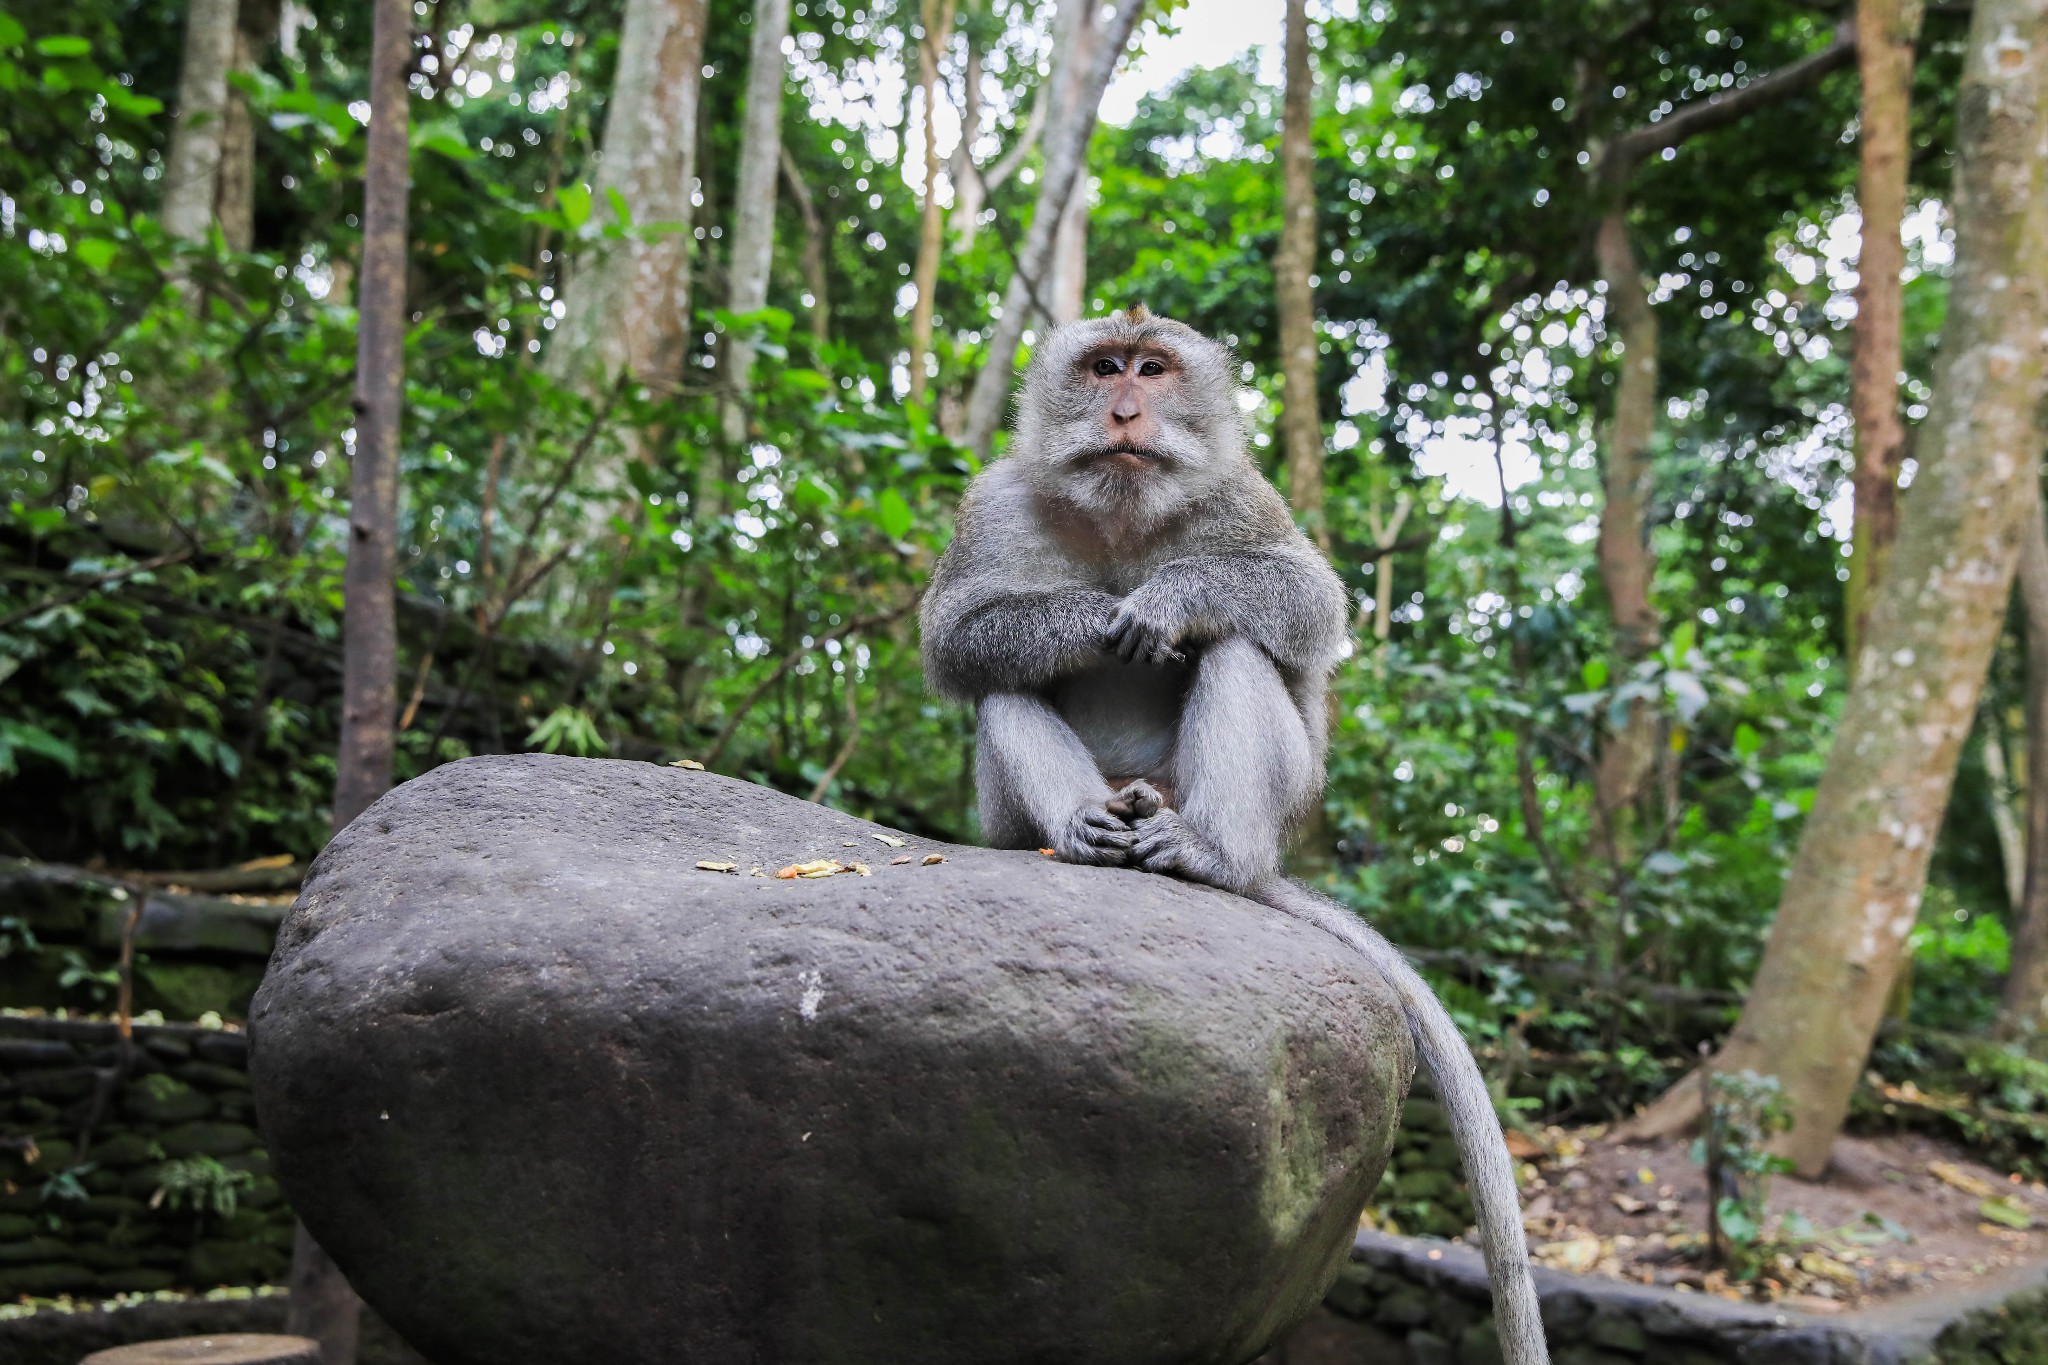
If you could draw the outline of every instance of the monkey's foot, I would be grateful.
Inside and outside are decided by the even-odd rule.
[[[1051,841],[1057,856],[1061,861],[1089,865],[1119,866],[1126,863],[1135,834],[1122,820],[1101,804],[1079,807],[1070,817],[1065,828],[1051,832]]]
[[[1225,859],[1172,809],[1163,808],[1136,822],[1129,864],[1141,870],[1172,876],[1233,890],[1242,890],[1241,879],[1231,875]]]
[[[1149,782],[1139,779],[1128,783],[1106,804],[1105,809],[1126,823],[1133,825],[1156,814],[1166,804],[1163,795]]]

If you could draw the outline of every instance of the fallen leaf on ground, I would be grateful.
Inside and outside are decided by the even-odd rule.
[[[1539,1257],[1547,1264],[1575,1273],[1586,1273],[1600,1260],[1604,1246],[1598,1237],[1586,1237],[1546,1244],[1538,1248]]]
[[[789,865],[779,870],[775,875],[778,879],[814,879],[826,877],[847,870],[846,865],[830,859],[822,859],[804,863]]]
[[[695,867],[700,870],[723,873],[732,873],[736,871],[736,864],[729,862],[723,862],[707,860],[696,861]]]
[[[1643,1201],[1624,1194],[1617,1194],[1612,1197],[1612,1204],[1620,1212],[1631,1215],[1643,1213],[1649,1206]]]
[[[920,864],[924,866],[929,866],[942,863],[947,860],[941,855],[934,853],[923,856]]]
[[[2030,1212],[2007,1198],[1986,1198],[1979,1203],[1978,1212],[1986,1221],[2016,1230],[2025,1231],[2034,1226]]]
[[[845,865],[843,869],[861,876],[871,876],[871,869],[865,864],[857,861]]]
[[[1845,1305],[1839,1301],[1815,1295],[1794,1293],[1781,1296],[1776,1302],[1782,1306],[1800,1311],[1817,1314],[1834,1314],[1844,1311]]]
[[[697,771],[704,771],[704,765],[700,762],[688,759],[681,759],[671,762],[668,766],[675,768]]]
[[[1980,1199],[1990,1199],[1997,1194],[1996,1188],[1952,1163],[1936,1161],[1928,1163],[1927,1170],[1942,1182],[1967,1194]]]
[[[871,838],[882,843],[891,848],[901,848],[906,846],[906,841],[893,835],[877,833],[869,836]]]
[[[1546,1148],[1539,1142],[1525,1134],[1518,1131],[1510,1131],[1505,1136],[1505,1145],[1510,1155],[1518,1159],[1529,1159],[1546,1154]]]
[[[890,865],[895,866],[907,865],[914,861],[913,857],[909,855],[904,855],[891,859]]]

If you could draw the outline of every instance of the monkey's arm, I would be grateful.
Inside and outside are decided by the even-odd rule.
[[[1104,659],[1103,636],[1117,603],[1109,594],[1083,587],[1065,586],[1048,589],[985,594],[939,589],[928,602],[923,623],[923,655],[928,684],[941,695],[973,701],[996,692],[1034,692]]]
[[[1347,614],[1344,588],[1326,562],[1304,542],[1300,548],[1284,545],[1265,550],[1181,558],[1164,563],[1144,585],[1120,603],[1110,626],[1110,646],[1126,659],[1145,658],[1157,663],[1180,642],[1204,643],[1240,636],[1261,647],[1281,668],[1300,675],[1317,675],[1329,669],[1342,654]]]

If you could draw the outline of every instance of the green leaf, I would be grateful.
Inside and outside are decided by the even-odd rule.
[[[1603,659],[1595,658],[1587,661],[1582,668],[1582,679],[1588,690],[1599,690],[1606,685],[1609,675],[1608,663]]]
[[[102,238],[83,238],[70,244],[70,251],[93,272],[104,272],[119,252],[118,243]]]
[[[592,195],[588,186],[581,182],[560,187],[557,192],[556,200],[563,219],[572,232],[589,220],[592,209]]]
[[[80,760],[76,746],[42,728],[23,722],[0,719],[0,775],[10,775],[17,771],[16,752],[35,754],[59,764],[70,774],[77,775]]]
[[[1682,665],[1695,648],[1697,635],[1695,623],[1689,619],[1678,624],[1674,629],[1670,643],[1671,657],[1674,663]]]
[[[8,14],[0,11],[0,49],[14,48],[19,46],[26,40],[26,30]]]
[[[1979,1214],[1987,1221],[2009,1228],[2024,1231],[2032,1228],[2033,1220],[2030,1213],[2007,1198],[2001,1197],[1981,1201],[1978,1207]]]
[[[1763,743],[1762,735],[1747,722],[1739,722],[1735,728],[1732,739],[1733,750],[1743,760],[1751,759],[1761,750]]]
[[[111,109],[137,117],[150,117],[164,110],[162,101],[152,96],[138,94],[115,82],[108,82],[102,89],[102,96]]]
[[[914,518],[911,508],[900,492],[893,488],[883,490],[877,501],[875,512],[877,522],[892,540],[900,540],[907,534],[913,523]]]
[[[551,753],[565,751],[581,756],[606,752],[608,748],[591,717],[579,708],[566,705],[557,708],[535,726],[526,739],[527,745],[540,747]]]
[[[438,121],[420,125],[413,130],[411,145],[415,152],[432,152],[452,160],[463,161],[474,159],[476,153],[470,149],[459,126],[450,121]]]
[[[37,40],[34,46],[35,51],[42,55],[52,57],[84,57],[91,53],[91,45],[85,38],[71,35],[53,35]]]

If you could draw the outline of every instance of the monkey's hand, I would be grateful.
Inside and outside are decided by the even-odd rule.
[[[1141,662],[1155,665],[1183,661],[1183,656],[1176,647],[1188,629],[1187,614],[1173,594],[1148,584],[1118,602],[1104,634],[1105,647],[1126,662]]]
[[[1129,783],[1107,803],[1105,809],[1125,822],[1132,825],[1157,813],[1165,805],[1161,793],[1150,783],[1141,779]]]
[[[1102,805],[1087,805],[1075,810],[1064,828],[1050,832],[1056,856],[1062,861],[1088,865],[1119,866],[1125,864],[1134,836],[1133,831]]]

